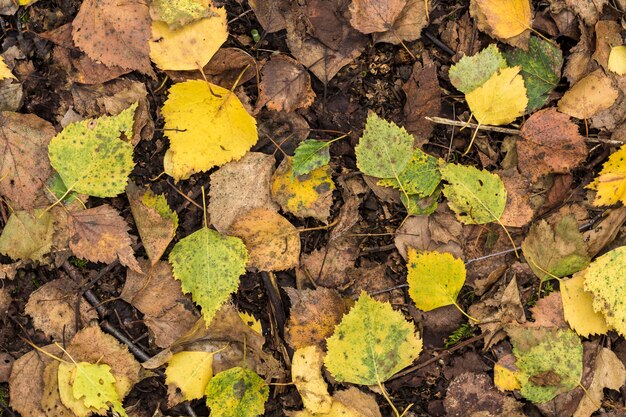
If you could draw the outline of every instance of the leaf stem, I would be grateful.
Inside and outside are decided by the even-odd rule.
[[[467,313],[459,306],[457,302],[453,300],[452,303],[460,312],[470,320],[475,322],[475,324],[480,324],[480,320],[477,319],[471,316]]]
[[[401,417],[401,415],[393,403],[380,380],[377,379],[377,383],[380,389],[382,394],[388,403],[391,407],[396,417]]]
[[[208,228],[207,208],[206,203],[205,191],[204,184],[201,188],[202,193],[203,209],[204,227],[207,228]]]

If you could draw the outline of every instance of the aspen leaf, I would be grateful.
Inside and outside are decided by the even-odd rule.
[[[537,277],[543,281],[547,281],[555,277],[559,278],[570,275],[583,269],[588,265],[590,260],[586,245],[580,232],[575,218],[570,215],[564,217],[552,227],[545,220],[541,220],[532,226],[522,245],[522,250],[529,265]]]
[[[396,178],[405,168],[411,158],[414,139],[405,129],[383,119],[379,117],[374,113],[370,113],[367,119],[366,126],[358,144],[355,148],[358,169],[365,174],[380,178]]]
[[[409,294],[418,309],[426,311],[449,305],[457,305],[456,300],[466,278],[466,269],[462,260],[454,257],[450,254],[433,251],[418,252],[412,248],[408,248],[408,256],[407,263],[408,273],[407,280],[409,287]]]
[[[483,84],[466,95],[466,100],[474,116],[480,124],[489,125],[501,125],[510,123],[523,114],[528,104],[528,100],[527,93],[523,78],[519,73],[521,68],[518,66],[514,67],[501,69],[495,73]]]
[[[49,156],[52,167],[58,172],[66,186],[76,192],[98,197],[113,197],[123,192],[126,186],[128,176],[134,167],[133,156],[133,148],[131,144],[120,139],[121,134],[130,139],[132,135],[133,119],[137,105],[137,102],[116,116],[104,116],[97,119],[88,119],[75,123],[70,124],[52,139],[48,147]]]
[[[593,202],[593,206],[598,206],[613,205],[620,201],[626,205],[626,145],[622,145],[619,150],[610,155],[609,159],[603,166],[597,177],[586,187],[590,189],[597,190],[596,196]]]
[[[586,337],[597,334],[606,334],[609,329],[603,315],[593,310],[593,297],[591,293],[584,291],[585,272],[583,271],[575,275],[570,279],[561,281],[560,286],[564,317],[574,331],[582,337]]]
[[[182,351],[174,354],[169,360],[166,371],[166,382],[168,386],[169,405],[172,406],[183,401],[189,401],[203,397],[206,386],[213,374],[212,368],[213,358],[213,352],[197,351]]]
[[[530,29],[532,16],[531,11],[530,0],[472,0],[470,8],[471,13],[477,20],[479,28],[503,40],[515,37]]]
[[[409,195],[416,195],[419,197],[426,197],[432,195],[441,180],[441,176],[437,159],[427,154],[420,149],[415,149],[410,160],[402,172],[399,173],[398,178],[386,178],[378,181],[378,185],[396,188],[405,192]]]
[[[169,255],[169,261],[172,266],[174,277],[180,281],[183,293],[191,293],[193,301],[200,306],[207,326],[210,324],[217,311],[228,299],[233,292],[237,290],[240,276],[245,273],[245,268],[248,258],[248,254],[244,244],[239,238],[222,235],[215,231],[205,227],[178,241]]]
[[[515,364],[520,371],[517,376],[521,386],[521,394],[527,399],[535,403],[545,403],[561,393],[569,391],[579,385],[582,375],[583,348],[578,335],[570,330],[561,330],[546,328],[528,328],[517,326],[507,330],[513,346],[513,353],[517,359]]]
[[[499,220],[505,208],[507,197],[506,189],[500,177],[485,170],[479,170],[473,167],[456,164],[447,164],[440,168],[443,180],[448,182],[443,189],[443,193],[448,199],[449,206],[455,213],[458,220],[466,224],[483,224]]]
[[[216,14],[210,6],[209,0],[155,0],[150,3],[150,14],[153,21],[161,21],[166,22],[171,30],[176,30],[188,24],[207,17],[210,17]]]
[[[626,281],[623,279],[626,268],[626,246],[622,246],[608,252],[597,258],[590,264],[585,273],[584,282],[584,290],[593,294],[593,310],[603,315],[608,326],[615,329],[622,336],[626,335],[626,308],[625,304],[626,296]]]
[[[608,61],[608,69],[613,72],[621,76],[622,75],[626,74],[626,46],[621,45],[612,47],[610,53]]]
[[[168,23],[156,20],[152,21],[152,35],[150,41],[150,58],[161,70],[198,70],[206,65],[228,37],[226,13],[226,9],[208,6],[208,17],[195,21],[177,29],[172,29]]]
[[[0,80],[11,78],[17,80],[17,79],[12,73],[4,61],[4,57],[0,56]]]
[[[370,297],[367,293],[362,292],[359,298],[350,311],[336,327],[333,336],[327,339],[327,354],[324,361],[327,369],[338,382],[346,382],[364,385],[373,385],[382,383],[398,372],[412,363],[419,355],[422,349],[422,340],[416,334],[414,325],[404,319],[401,313],[393,310],[391,304],[379,302]]]
[[[299,176],[304,175],[309,173],[315,169],[322,167],[330,162],[329,142],[311,139],[301,142],[295,150],[293,158],[293,176]]]
[[[253,417],[264,414],[264,405],[269,397],[269,389],[263,380],[253,371],[247,368],[235,367],[219,373],[214,376],[207,385],[205,393],[207,397],[206,403],[211,410],[211,416],[218,417]]]
[[[304,407],[309,411],[315,414],[326,413],[330,411],[333,400],[329,394],[327,385],[322,376],[321,369],[323,362],[324,353],[318,346],[308,346],[296,350],[293,356],[292,369],[292,380],[301,396]]]
[[[0,253],[8,256],[15,260],[21,259],[23,260],[28,259],[36,261],[40,261],[44,259],[44,255],[48,253],[52,247],[52,242],[54,230],[53,223],[53,218],[51,214],[41,209],[37,209],[32,213],[25,211],[17,211],[12,213],[0,236]]]
[[[507,64],[505,58],[495,44],[491,44],[473,56],[465,56],[461,58],[457,64],[451,66],[449,72],[449,77],[450,81],[454,87],[465,94],[469,93],[482,85],[486,82],[500,69],[506,68]]]
[[[240,159],[257,141],[258,137],[255,119],[249,115],[235,94],[223,88],[202,80],[192,80],[175,84],[170,88],[169,96],[161,110],[165,121],[165,132],[170,141],[170,149],[166,152],[165,171],[177,180],[189,178],[193,173],[206,171],[215,166],[220,166],[230,161]]]

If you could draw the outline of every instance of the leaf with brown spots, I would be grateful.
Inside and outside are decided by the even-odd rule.
[[[259,98],[257,104],[257,110],[264,106],[271,110],[291,112],[299,108],[305,108],[310,106],[313,102],[316,96],[311,87],[311,80],[307,69],[290,57],[283,55],[279,55],[273,57],[262,66],[261,73],[261,82],[259,86]]]
[[[517,142],[518,164],[521,172],[535,181],[545,174],[554,173],[568,173],[583,162],[587,156],[587,149],[584,138],[578,133],[578,126],[571,121],[568,115],[560,113],[554,108],[549,108],[537,112],[530,116],[522,126],[521,131],[522,140]]]
[[[84,258],[94,262],[110,263],[119,258],[120,263],[136,271],[141,272],[141,268],[134,257],[131,238],[128,232],[129,227],[117,211],[111,206],[105,204],[100,206],[79,212],[71,213],[69,218],[70,238],[70,248],[77,257]]]
[[[148,75],[153,74],[149,57],[150,19],[148,2],[137,0],[125,0],[121,2],[114,0],[85,0],[72,24],[73,28],[72,35],[75,44],[91,58],[109,66],[116,66],[136,70]]]

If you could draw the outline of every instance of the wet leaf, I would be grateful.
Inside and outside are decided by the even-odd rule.
[[[596,196],[593,202],[593,206],[598,206],[613,205],[620,201],[626,205],[626,145],[622,145],[619,150],[610,155],[608,161],[604,163],[603,167],[596,178],[586,187],[590,189],[597,190]]]
[[[263,380],[253,371],[249,369],[239,367],[235,367],[217,374],[208,382],[205,393],[207,397],[207,405],[211,410],[211,415],[217,417],[229,417],[233,416],[244,417],[253,417],[264,414],[264,405],[269,396],[269,389]]]
[[[491,44],[473,56],[465,56],[459,60],[457,64],[451,66],[449,72],[449,79],[453,86],[465,94],[469,93],[482,85],[486,82],[500,69],[506,68],[506,60],[495,44]]]
[[[318,168],[322,167],[330,162],[329,142],[311,139],[301,142],[295,150],[293,158],[293,176],[300,176],[305,175]]]

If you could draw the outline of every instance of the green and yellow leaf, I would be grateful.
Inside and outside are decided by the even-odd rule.
[[[205,393],[207,397],[207,405],[211,410],[211,417],[254,417],[264,414],[264,405],[269,396],[269,388],[259,376],[253,371],[249,369],[239,367],[235,367],[219,373],[214,376],[207,385]]]

